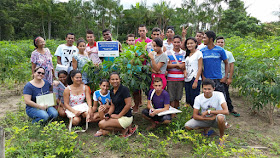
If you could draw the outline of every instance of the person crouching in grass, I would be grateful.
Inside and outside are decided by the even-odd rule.
[[[148,101],[147,108],[146,108],[142,111],[143,117],[149,121],[150,121],[151,125],[146,129],[149,130],[156,128],[157,124],[160,123],[165,124],[169,124],[171,121],[171,115],[169,114],[161,116],[158,116],[159,113],[164,111],[169,110],[170,98],[168,92],[162,89],[163,85],[162,79],[158,77],[155,77],[153,83],[153,85],[154,89],[150,90],[148,97]]]
[[[226,101],[224,96],[222,92],[214,91],[215,89],[215,82],[210,79],[206,79],[202,81],[202,85],[203,93],[197,96],[195,99],[193,108],[194,108],[193,114],[193,118],[185,123],[185,126],[186,130],[199,129],[204,129],[204,135],[210,136],[213,133],[209,131],[210,127],[214,127],[219,129],[220,135],[220,145],[223,146],[225,141],[223,138],[225,129],[226,129],[226,119],[225,115],[228,115],[229,113]],[[201,110],[201,115],[199,115],[199,110]]]

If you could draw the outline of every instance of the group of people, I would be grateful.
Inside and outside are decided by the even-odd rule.
[[[156,27],[151,30],[151,39],[146,36],[148,31],[145,25],[138,26],[139,39],[135,39],[135,35],[131,34],[127,35],[126,43],[129,45],[134,45],[138,42],[145,42],[148,56],[135,51],[135,55],[146,60],[142,63],[151,65],[151,74],[152,80],[149,92],[146,92],[148,99],[147,107],[142,111],[143,117],[151,122],[151,126],[146,129],[154,129],[159,123],[166,124],[170,123],[175,114],[158,115],[171,107],[179,108],[185,86],[186,104],[194,108],[193,118],[184,124],[187,130],[201,128],[205,129],[203,134],[210,135],[209,127],[218,127],[220,132],[220,137],[223,137],[225,128],[229,126],[225,119],[225,115],[230,113],[238,117],[239,115],[233,108],[229,94],[228,89],[232,81],[234,69],[234,59],[232,53],[224,50],[225,40],[223,37],[217,37],[213,31],[201,32],[197,32],[195,37],[185,38],[187,29],[182,28],[182,36],[175,35],[174,27],[170,26],[166,28],[166,40],[164,40],[164,35],[162,30]],[[86,34],[87,44],[84,39],[79,38],[77,42],[77,47],[73,45],[75,38],[74,34],[70,33],[66,34],[66,44],[59,45],[56,51],[57,63],[67,67],[67,70],[62,70],[58,72],[56,77],[52,60],[52,56],[49,49],[45,48],[45,40],[39,36],[34,39],[35,50],[32,52],[31,57],[33,80],[27,83],[23,92],[26,105],[26,112],[29,117],[33,118],[33,122],[44,121],[49,119],[56,118],[58,114],[62,117],[68,117],[73,115],[73,125],[78,125],[84,117],[87,122],[99,122],[99,129],[95,136],[105,135],[113,131],[120,131],[123,136],[131,135],[138,127],[132,127],[133,118],[132,114],[139,112],[139,107],[142,103],[142,91],[138,90],[133,93],[134,106],[132,108],[132,101],[128,87],[121,85],[121,79],[118,73],[111,73],[109,80],[105,79],[100,82],[100,90],[93,92],[93,100],[91,97],[91,90],[86,85],[89,81],[85,72],[81,73],[83,66],[89,61],[98,66],[104,61],[114,61],[114,57],[99,57],[98,54],[97,44],[92,31],[88,30]],[[56,94],[57,102],[57,106],[51,107],[47,105],[41,106],[36,103],[36,96],[47,94],[52,91]],[[109,29],[105,29],[102,32],[104,41],[112,41],[112,35]],[[119,43],[120,56],[122,51],[121,43]],[[200,94],[201,83],[203,93]],[[109,90],[110,85],[113,87]]]

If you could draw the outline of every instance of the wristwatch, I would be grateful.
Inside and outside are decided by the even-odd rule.
[[[210,116],[211,112],[210,114],[211,110],[208,110],[208,113]]]

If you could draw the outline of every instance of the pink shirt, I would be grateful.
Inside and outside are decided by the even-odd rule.
[[[146,37],[145,43],[149,43],[153,41],[149,38],[147,37]],[[142,42],[141,38],[139,38],[135,40],[135,43],[140,42]]]
[[[89,56],[89,57],[92,61],[94,64],[101,64],[102,62],[98,55],[98,50],[96,42],[94,42],[94,46],[92,47],[88,46],[90,45],[88,43],[87,46],[85,50],[86,54],[91,51],[92,52]]]

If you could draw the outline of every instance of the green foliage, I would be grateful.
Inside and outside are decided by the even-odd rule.
[[[18,113],[7,113],[6,117],[1,122],[1,126],[5,127],[6,136],[5,149],[5,153],[6,157],[75,157],[81,153],[80,149],[75,147],[78,142],[77,139],[77,134],[73,132],[69,133],[63,121],[59,122],[55,121],[43,126],[39,124],[32,124],[28,117],[25,113],[23,108],[20,108]]]
[[[114,62],[108,61],[103,61],[102,65],[98,66],[94,65],[93,64],[92,62],[88,62],[84,67],[83,69],[87,74],[91,82],[92,81],[93,81],[92,86],[95,90],[99,88],[99,83],[101,79],[109,79],[109,77],[110,73],[115,71],[119,73],[122,80],[122,84],[129,87],[130,91],[132,92],[138,89],[146,90],[149,86],[150,80],[151,82],[150,71],[150,67],[141,63],[145,60],[139,56],[142,55],[147,55],[147,53],[144,48],[145,48],[145,42],[137,44],[134,48],[134,46],[127,46],[123,47],[123,51],[120,55],[120,56],[115,58]]]
[[[235,66],[235,78],[232,86],[239,88],[240,93],[245,96],[250,98],[253,104],[253,108],[258,110],[263,109],[267,112],[269,118],[271,123],[274,124],[273,120],[274,108],[279,104],[280,100],[280,68],[279,70],[280,62],[280,55],[279,38],[277,37],[266,38],[265,40],[259,40],[248,37],[243,39],[238,37],[233,37],[227,40],[227,49],[233,52],[234,57],[236,58]]]

